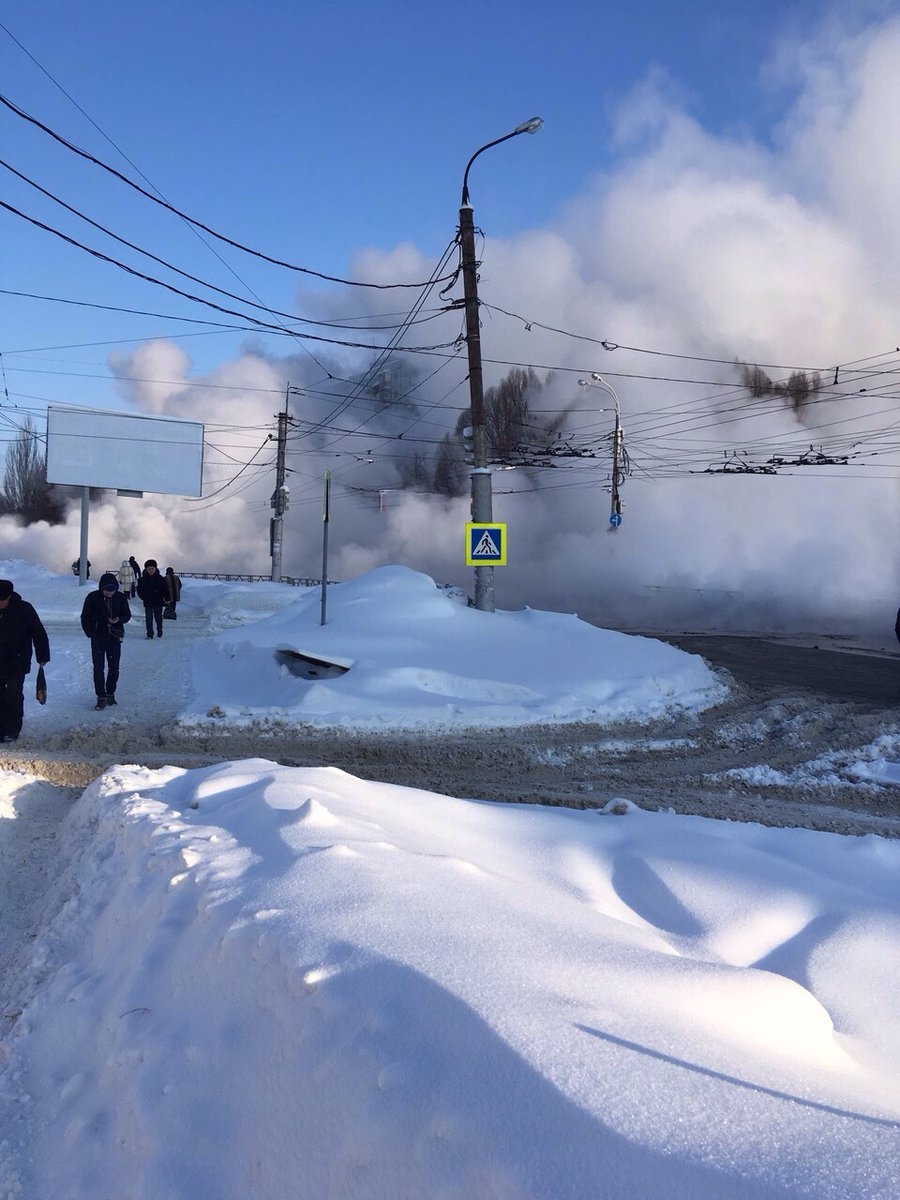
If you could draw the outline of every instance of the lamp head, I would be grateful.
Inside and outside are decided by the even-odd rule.
[[[469,203],[468,180],[469,171],[475,159],[487,149],[511,139],[522,133],[534,133],[543,126],[543,118],[534,117],[518,125],[510,132],[485,144],[474,153],[467,163],[463,177],[461,207],[471,207]]]

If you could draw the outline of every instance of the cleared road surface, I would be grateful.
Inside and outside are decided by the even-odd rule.
[[[900,706],[900,654],[886,655],[805,647],[769,641],[758,637],[723,635],[686,635],[654,635],[691,653],[699,654],[714,666],[728,669],[738,682],[753,688],[771,689],[781,687],[792,692],[804,691],[884,708]]]

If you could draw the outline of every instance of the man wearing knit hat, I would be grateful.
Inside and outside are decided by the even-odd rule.
[[[85,599],[81,615],[81,622],[84,633],[90,639],[97,710],[102,710],[117,703],[116,698],[124,625],[132,618],[128,601],[120,589],[117,577],[111,573],[105,573],[100,577],[98,589],[88,594]]]
[[[167,599],[165,581],[159,573],[157,561],[149,558],[145,563],[144,570],[137,586],[137,594],[144,604],[147,639],[153,639],[155,625],[158,638],[163,637],[163,610]]]
[[[42,666],[50,660],[48,637],[35,609],[16,592],[12,581],[4,579],[0,581],[0,741],[12,742],[18,739],[23,724],[24,704],[24,678],[31,671],[32,647],[38,664]]]

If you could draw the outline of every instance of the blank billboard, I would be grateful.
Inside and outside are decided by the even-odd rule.
[[[47,414],[47,481],[52,483],[199,497],[202,491],[202,471],[204,427],[199,423],[165,417],[148,417],[97,410],[49,406]]]

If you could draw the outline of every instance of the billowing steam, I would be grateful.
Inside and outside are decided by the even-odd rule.
[[[769,144],[707,133],[651,79],[621,107],[617,163],[560,213],[554,227],[483,245],[480,277],[486,385],[496,385],[514,364],[532,364],[544,386],[531,401],[533,421],[573,452],[550,459],[535,452],[493,476],[494,516],[509,525],[509,565],[496,571],[497,607],[550,607],[636,627],[835,628],[854,623],[891,628],[899,595],[896,553],[897,476],[891,430],[900,420],[894,377],[900,360],[900,309],[897,216],[900,206],[900,146],[890,133],[900,122],[900,21],[890,19],[853,37],[832,29],[777,52],[772,73],[791,71],[794,96]],[[106,568],[135,552],[187,570],[268,572],[275,419],[291,384],[284,574],[317,577],[321,566],[323,476],[333,473],[329,576],[340,580],[382,563],[402,562],[444,581],[471,587],[462,547],[469,498],[435,494],[430,487],[439,446],[457,428],[468,401],[459,309],[409,327],[401,346],[450,346],[424,354],[295,346],[278,356],[269,341],[198,379],[185,352],[162,340],[110,361],[125,400],[142,411],[202,420],[208,428],[204,499],[102,500],[91,515],[91,558]],[[65,569],[78,550],[77,510],[66,527],[18,530],[4,518],[6,551]],[[622,488],[624,524],[614,532],[608,523],[612,417],[609,392],[577,383],[599,371],[618,396],[630,472]],[[436,262],[412,246],[360,254],[353,273],[374,282],[426,278]],[[331,321],[368,303],[370,325],[389,324],[397,294],[351,298],[335,288],[301,298],[306,316]],[[784,391],[789,375],[819,371],[821,388],[800,404]],[[763,369],[775,386],[768,396],[753,395],[739,364]],[[807,467],[797,461],[810,446],[827,462]],[[435,290],[424,303],[423,317],[446,303]],[[760,469],[777,456],[796,465],[771,472]],[[379,338],[361,327],[360,343]]]

